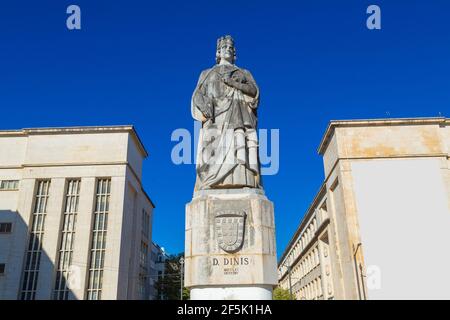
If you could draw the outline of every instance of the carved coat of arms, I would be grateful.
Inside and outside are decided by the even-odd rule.
[[[215,213],[215,226],[217,239],[219,247],[228,253],[232,253],[237,251],[241,248],[244,239],[245,223],[246,214],[245,211],[240,210],[222,210]]]

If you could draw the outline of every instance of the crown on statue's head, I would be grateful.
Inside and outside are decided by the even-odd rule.
[[[231,45],[233,53],[233,59],[232,63],[234,64],[236,60],[236,50],[234,44],[234,40],[230,35],[226,35],[219,38],[218,38],[217,42],[216,59],[216,63],[219,63],[220,61],[220,51],[221,47],[225,44],[227,44]]]
[[[234,40],[230,35],[226,35],[219,38],[218,37],[217,44],[217,49],[219,49],[222,45],[224,43],[228,43],[232,45],[234,48]]]

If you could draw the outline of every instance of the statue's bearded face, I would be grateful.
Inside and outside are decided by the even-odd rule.
[[[226,42],[223,42],[219,48],[218,54],[218,58],[223,59],[231,63],[234,63],[235,53],[235,49],[233,44],[229,42],[225,41]]]

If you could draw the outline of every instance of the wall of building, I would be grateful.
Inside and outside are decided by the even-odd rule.
[[[450,257],[448,253],[450,217],[446,188],[440,172],[441,159],[402,159],[398,160],[364,161],[352,163],[355,193],[360,222],[361,241],[363,245],[368,285],[368,298],[375,299],[448,299],[450,295],[446,283],[450,283]],[[426,276],[427,270],[432,271],[435,276]]]
[[[12,151],[6,156],[2,153],[0,165],[0,180],[11,179],[20,180],[19,189],[15,191],[0,191],[0,222],[13,221],[13,232],[8,234],[0,234],[0,263],[6,262],[6,274],[0,277],[0,299],[17,299],[22,281],[24,264],[33,214],[37,182],[43,179],[51,180],[42,241],[41,258],[37,283],[36,299],[51,299],[55,285],[55,277],[60,255],[61,232],[68,180],[79,179],[81,183],[75,229],[71,268],[74,276],[68,298],[77,299],[86,299],[86,289],[88,285],[97,183],[98,179],[106,178],[111,180],[103,277],[102,299],[140,299],[144,298],[138,291],[139,274],[144,271],[134,267],[139,265],[139,252],[142,235],[142,231],[129,233],[142,227],[141,211],[145,210],[152,216],[153,205],[142,189],[140,178],[136,173],[142,173],[142,162],[146,155],[137,138],[129,139],[134,133],[131,127],[97,127],[91,128],[33,129],[14,132],[0,132],[0,146]],[[138,198],[133,209],[126,202],[126,197],[133,188]],[[151,241],[151,219],[149,219],[150,227],[147,242]]]
[[[335,299],[394,299],[449,298],[448,290],[444,284],[450,282],[446,271],[450,266],[450,256],[446,247],[450,239],[447,230],[450,223],[450,178],[448,151],[450,147],[449,120],[442,118],[336,121],[331,122],[319,148],[319,153],[323,155],[325,178],[324,186],[329,223],[324,239],[328,239],[328,245],[334,295]],[[309,209],[293,238],[304,231],[306,221],[312,216]],[[291,241],[280,263],[284,262],[295,248],[295,242]],[[431,269],[440,276],[417,278],[419,274]],[[286,287],[285,273],[280,272],[280,283]],[[307,254],[306,248],[299,255]],[[322,276],[328,272],[322,269]],[[316,198],[312,206],[316,206]]]
[[[290,291],[291,288],[293,296],[298,300],[312,299],[316,300],[333,299],[335,298],[333,269],[331,265],[332,261],[330,246],[330,229],[329,224],[330,222],[325,189],[323,186],[318,195],[309,209],[290,244],[289,248],[282,257],[278,267],[279,279],[280,287]]]
[[[127,161],[127,142],[129,134],[122,132],[104,134],[100,133],[70,134],[58,134],[54,133],[48,134],[41,134],[39,132],[28,135],[27,150],[24,165],[60,164],[101,163],[111,163],[123,161]]]
[[[354,249],[361,244],[354,259],[355,284],[358,290],[358,298],[406,298],[443,297],[445,289],[437,283],[426,281],[414,284],[413,291],[411,279],[423,269],[432,256],[438,270],[442,266],[446,269],[450,257],[442,254],[435,256],[435,250],[442,253],[445,248],[440,241],[432,241],[434,233],[440,229],[427,224],[436,219],[444,228],[448,223],[450,218],[448,202],[450,198],[445,179],[448,161],[447,136],[448,128],[442,119],[409,120],[388,122],[378,121],[361,125],[336,127],[334,134],[338,142],[338,163],[336,167],[341,183],[346,191],[344,196],[345,216],[348,227],[349,241]],[[424,249],[424,261],[414,263],[418,248]],[[392,244],[397,242],[401,248],[396,254],[390,251],[396,248]],[[351,283],[350,279],[344,279],[344,284]],[[417,234],[423,234],[419,242]],[[383,230],[382,237],[379,230]]]

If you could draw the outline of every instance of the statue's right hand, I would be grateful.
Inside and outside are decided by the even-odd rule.
[[[204,116],[206,119],[210,119],[211,118],[211,114],[207,111],[203,112],[202,112]]]
[[[208,104],[207,108],[206,106],[202,108],[199,108],[201,112],[206,119],[208,119],[212,117],[210,106]]]
[[[206,122],[208,119],[202,114],[204,113],[201,113],[200,120],[202,123]]]

